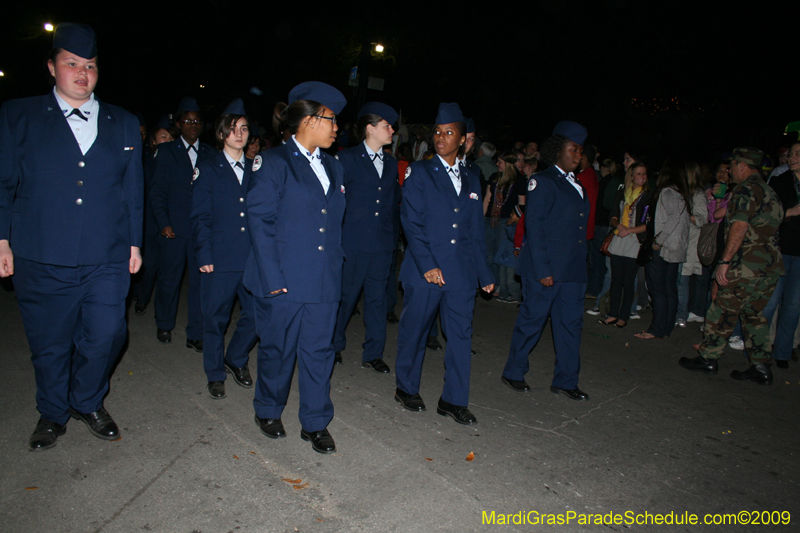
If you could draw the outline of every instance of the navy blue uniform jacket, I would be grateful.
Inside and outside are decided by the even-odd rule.
[[[141,247],[144,197],[140,130],[136,117],[123,109],[99,101],[97,138],[84,156],[53,94],[45,95],[6,102],[0,109],[0,240],[8,239],[15,255],[40,263],[63,266],[98,265],[130,260],[132,246]]]
[[[159,232],[167,226],[171,226],[176,237],[191,239],[192,233],[190,217],[192,206],[192,185],[194,168],[180,136],[177,140],[159,144],[156,153],[152,188],[150,192],[150,201]],[[200,143],[197,160],[198,165],[204,160],[213,158],[217,151],[204,143]]]
[[[246,217],[245,200],[251,175],[252,161],[245,158],[243,178],[241,186],[231,165],[223,152],[219,152],[215,157],[198,163],[197,168],[198,174],[193,183],[192,206],[191,218],[193,229],[193,249],[199,266],[214,265],[214,272],[243,272],[251,246]]]
[[[404,179],[402,190],[401,221],[408,243],[408,252],[401,266],[400,280],[404,283],[436,290],[466,290],[486,286],[495,283],[486,261],[486,251],[482,195],[480,189],[479,175],[461,166],[461,193],[458,195],[438,156],[431,159],[412,163],[410,175]],[[440,267],[445,284],[441,289],[436,284],[429,284],[424,278],[424,273]]]
[[[518,271],[519,276],[530,277],[536,281],[552,276],[555,282],[587,282],[586,257],[587,253],[586,236],[586,228],[589,215],[589,200],[585,190],[582,199],[579,193],[561,173],[555,165],[546,170],[533,175],[528,182],[525,220],[526,242],[522,249]]]
[[[346,193],[346,209],[342,233],[342,245],[343,249],[370,253],[394,251],[396,240],[395,224],[399,216],[400,192],[397,160],[385,153],[382,175],[379,177],[373,162],[367,153],[366,147],[362,144],[339,152],[338,156],[344,170],[344,181]]]
[[[261,164],[254,161],[249,190],[246,198],[248,223],[252,247],[245,269],[244,284],[256,297],[268,297],[270,292],[286,288],[288,292],[277,296],[296,303],[336,303],[341,299],[341,283],[344,254],[341,244],[342,224],[346,205],[342,166],[339,161],[322,151],[321,160],[331,183],[326,194],[311,166],[292,138],[286,144],[263,153]]]

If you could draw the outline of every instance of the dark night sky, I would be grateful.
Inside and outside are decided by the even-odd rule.
[[[381,3],[367,11],[355,8],[363,3],[329,4],[329,8],[291,11],[292,3],[201,2],[156,4],[157,10],[115,2],[81,3],[79,11],[63,2],[27,2],[4,12],[0,26],[0,71],[0,100],[43,93],[49,86],[44,64],[52,39],[40,29],[45,20],[86,22],[98,32],[100,73],[97,96],[154,120],[160,113],[171,112],[183,95],[195,95],[212,119],[231,98],[243,96],[249,113],[266,124],[273,106],[297,83],[314,78],[335,85],[354,102],[343,111],[345,121],[356,111],[354,89],[346,85],[348,69],[358,63],[358,48],[367,30],[372,41],[384,43],[391,58],[372,62],[372,74],[385,78],[385,92],[370,92],[369,99],[385,101],[399,110],[412,122],[432,122],[439,101],[456,101],[490,139],[502,144],[516,140],[543,140],[557,120],[570,119],[584,123],[603,153],[617,155],[631,147],[657,155],[685,155],[708,159],[715,150],[754,143],[773,153],[786,138],[781,134],[786,123],[799,118],[790,42],[795,40],[798,17],[786,11],[793,3],[756,3],[737,11],[732,4],[715,2],[663,3],[622,0],[532,2],[520,8],[508,3],[483,3],[483,9],[457,14],[452,9],[465,3],[448,3],[445,10],[426,3],[392,3],[392,13]],[[252,85],[264,91],[261,97],[247,95]],[[186,15],[187,5],[199,7]]]

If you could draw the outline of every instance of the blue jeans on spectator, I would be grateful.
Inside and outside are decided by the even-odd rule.
[[[485,217],[485,237],[487,252],[487,262],[495,280],[499,280],[499,266],[494,261],[495,256],[502,242],[507,239],[505,232],[506,222],[510,219],[506,218],[499,218]],[[499,287],[495,287],[495,292],[499,292]]]
[[[679,263],[669,263],[661,258],[660,250],[653,250],[653,259],[645,267],[647,287],[652,298],[653,318],[650,326],[647,330],[651,335],[661,338],[669,336],[674,328],[677,310],[678,300],[677,280]]]
[[[781,310],[778,321],[773,351],[773,359],[786,361],[790,360],[792,354],[794,335],[800,320],[800,256],[793,256],[784,254],[783,259],[785,270],[785,276],[780,279],[773,294],[781,293],[780,306]]]

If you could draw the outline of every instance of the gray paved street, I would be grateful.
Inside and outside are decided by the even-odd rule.
[[[429,411],[412,414],[393,400],[394,375],[380,375],[359,365],[364,328],[359,316],[351,321],[343,365],[335,368],[331,386],[336,415],[329,427],[339,451],[331,456],[317,454],[300,438],[296,379],[283,418],[289,437],[275,442],[262,436],[253,421],[252,392],[227,381],[227,399],[216,401],[206,395],[201,355],[185,347],[185,301],[170,346],[158,343],[151,305],[143,316],[129,315],[130,344],[116,367],[105,406],[121,426],[122,438],[114,442],[98,440],[74,419],[53,450],[29,453],[26,442],[37,421],[33,369],[13,291],[0,290],[0,355],[3,371],[0,460],[0,532],[192,532],[487,531],[720,531],[792,531],[800,521],[800,463],[798,459],[800,382],[797,363],[776,372],[772,387],[733,381],[727,374],[746,365],[741,353],[728,350],[717,376],[695,375],[676,364],[702,336],[695,325],[677,329],[671,339],[644,341],[632,337],[649,322],[649,311],[622,330],[601,326],[587,314],[583,334],[581,386],[592,398],[585,403],[549,393],[554,354],[549,329],[531,356],[530,393],[515,393],[499,382],[517,312],[517,306],[477,300],[470,408],[480,421],[475,427],[463,427],[434,412],[441,389],[443,352],[427,352],[421,392]],[[567,525],[484,525],[484,518],[519,513],[535,521],[536,513],[619,514],[635,514],[732,513],[743,511],[789,511],[792,526],[579,525],[577,516]],[[386,359],[394,371],[397,325],[390,325]],[[254,350],[250,370],[256,371]]]

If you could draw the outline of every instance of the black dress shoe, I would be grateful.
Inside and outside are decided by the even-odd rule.
[[[326,454],[335,452],[336,450],[334,440],[326,428],[322,430],[313,432],[308,432],[304,430],[301,430],[301,438],[305,441],[310,441],[314,450],[319,453]]]
[[[158,329],[157,332],[157,340],[163,343],[171,343],[172,340],[171,331],[167,330]]]
[[[93,435],[104,440],[114,440],[119,438],[119,428],[103,406],[98,411],[87,414],[80,413],[70,408],[69,412],[72,417],[85,423]]]
[[[286,432],[280,418],[276,419],[263,419],[255,415],[255,421],[262,433],[269,438],[274,439],[284,438],[286,436]]]
[[[437,408],[437,414],[444,416],[449,416],[454,419],[457,423],[465,425],[473,425],[477,423],[477,419],[466,406],[456,406],[445,401],[440,397]]]
[[[399,318],[397,316],[394,311],[389,311],[387,314],[387,322],[391,324],[396,324],[399,322]]]
[[[471,349],[471,355],[473,356],[477,354],[477,352],[473,349]]]
[[[788,369],[789,365],[789,361],[787,360],[775,360],[776,366],[779,368],[784,369]]]
[[[213,399],[222,399],[226,397],[224,381],[212,381],[207,383],[207,389],[209,396]]]
[[[426,407],[419,393],[411,395],[398,388],[397,389],[394,397],[405,409],[416,412],[426,411]]]
[[[439,341],[437,337],[434,337],[430,336],[426,344],[427,348],[433,350],[442,350],[442,346]]]
[[[247,388],[251,388],[253,385],[253,381],[248,367],[246,366],[239,368],[234,367],[226,362],[225,365],[226,371],[231,374],[235,382],[242,387]]]
[[[589,399],[589,395],[577,388],[573,389],[562,389],[557,387],[551,386],[550,391],[555,394],[559,394],[560,393],[565,395],[571,399],[578,401],[585,401]]]
[[[717,374],[718,370],[718,360],[711,360],[707,359],[702,356],[698,356],[693,358],[682,357],[679,361],[680,366],[689,370],[711,374]]]
[[[145,313],[147,308],[147,304],[141,304],[137,302],[134,307],[135,314],[137,315],[141,315]]]
[[[750,366],[746,371],[731,371],[731,378],[742,381],[752,381],[762,385],[771,385],[773,381],[773,376],[769,365],[765,364],[756,364]]]
[[[389,373],[390,369],[388,365],[380,358],[369,361],[362,362],[362,367],[366,368],[371,367],[375,372],[380,373]]]
[[[55,446],[58,437],[64,435],[66,431],[66,426],[47,420],[40,418],[33,433],[30,438],[28,443],[30,451],[39,451],[51,448]]]
[[[501,376],[501,381],[514,391],[522,393],[529,391],[530,389],[529,385],[523,380],[518,381],[509,379],[504,376]]]
[[[343,362],[342,356],[340,351],[336,351],[335,354],[334,360],[334,364],[342,364]]]
[[[187,339],[186,343],[186,347],[189,348],[194,349],[196,352],[201,353],[203,352],[203,341],[202,339],[198,340],[195,340]]]

